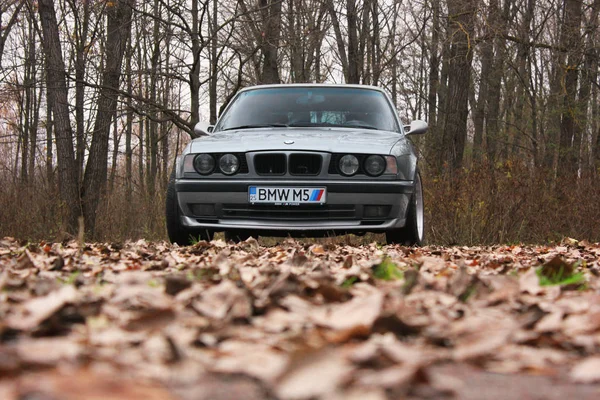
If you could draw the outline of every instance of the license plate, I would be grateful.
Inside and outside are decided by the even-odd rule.
[[[284,205],[317,204],[322,204],[326,203],[326,188],[285,187],[272,187],[250,186],[249,189],[249,202],[253,204],[257,204],[261,203],[265,204]]]

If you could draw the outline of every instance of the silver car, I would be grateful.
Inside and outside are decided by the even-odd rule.
[[[166,223],[169,237],[172,242],[185,245],[196,239],[210,240],[215,232],[224,231],[226,239],[237,241],[253,236],[318,236],[349,233],[385,232],[388,243],[420,245],[424,237],[423,202],[422,186],[415,149],[407,136],[427,132],[427,123],[414,120],[410,126],[402,126],[390,99],[382,89],[373,86],[348,85],[300,84],[255,86],[240,91],[230,103],[214,127],[199,123],[195,128],[200,137],[190,142],[178,158],[168,186],[166,201]]]

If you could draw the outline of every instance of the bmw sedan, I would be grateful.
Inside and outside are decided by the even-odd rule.
[[[388,243],[419,245],[424,241],[423,194],[416,151],[408,136],[424,133],[428,124],[417,120],[406,126],[402,125],[389,96],[381,88],[358,85],[301,84],[256,86],[241,90],[229,104],[214,127],[199,123],[194,130],[200,137],[190,142],[178,158],[168,186],[166,198],[166,223],[169,237],[172,242],[185,245],[196,239],[210,240],[215,232],[225,232],[226,239],[237,241],[253,236],[319,236],[335,234],[378,232],[385,233]]]

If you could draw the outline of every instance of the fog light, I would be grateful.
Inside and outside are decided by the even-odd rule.
[[[215,216],[215,208],[214,204],[190,204],[190,208],[192,212],[195,216]]]
[[[365,205],[363,211],[363,218],[386,218],[389,214],[391,209],[391,205]]]

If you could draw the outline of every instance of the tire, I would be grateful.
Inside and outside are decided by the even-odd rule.
[[[175,171],[173,171],[170,177],[166,194],[166,208],[165,212],[166,218],[166,226],[169,239],[171,243],[176,243],[181,246],[187,246],[197,241],[204,240],[208,241],[212,240],[212,232],[206,231],[192,231],[182,226],[180,219],[181,211],[178,204],[176,191],[175,188]]]
[[[236,231],[225,231],[224,233],[225,241],[227,242],[231,241],[235,243],[239,243],[248,239],[251,235],[247,233]]]
[[[410,201],[406,219],[406,225],[402,228],[386,231],[386,240],[388,244],[399,244],[411,246],[420,246],[424,244],[425,239],[424,235],[425,231],[424,220],[424,216],[423,193],[420,173],[417,168],[415,176],[415,189]]]

